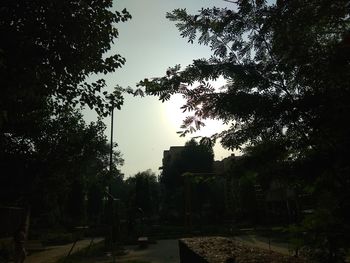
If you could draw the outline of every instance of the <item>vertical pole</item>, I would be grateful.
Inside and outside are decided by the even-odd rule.
[[[112,165],[113,159],[112,161],[113,155],[113,133],[114,117],[114,107],[112,104],[111,115],[111,127],[110,144],[110,162],[109,164],[110,176],[112,176]],[[109,193],[111,193],[111,186],[109,183]],[[111,200],[111,197],[108,198]]]
[[[112,103],[111,114],[111,125],[110,144],[110,152],[109,173],[110,179],[108,187],[109,196],[108,198],[109,206],[110,212],[109,210],[110,216],[110,240],[109,245],[112,251],[113,262],[115,262],[114,255],[114,245],[113,247],[114,241],[114,224],[113,220],[114,214],[113,209],[114,209],[113,205],[112,192],[112,175],[113,155],[113,141],[114,111],[114,106]]]
[[[185,227],[187,232],[190,233],[192,229],[192,225],[191,204],[191,184],[190,179],[188,175],[185,175],[184,177],[185,191]]]

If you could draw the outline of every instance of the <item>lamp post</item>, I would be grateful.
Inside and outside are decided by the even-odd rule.
[[[110,148],[109,169],[109,173],[108,194],[108,205],[109,211],[108,211],[110,223],[110,233],[106,235],[106,240],[110,239],[107,243],[110,248],[112,249],[113,260],[114,262],[114,245],[113,247],[115,237],[114,224],[113,219],[114,221],[114,207],[113,202],[114,202],[113,198],[111,194],[112,190],[112,178],[113,152],[113,141],[114,111],[114,106],[112,103],[111,112],[111,125],[110,144]]]
[[[114,104],[112,100],[111,115],[111,125],[110,144],[110,148],[109,171],[109,181],[107,194],[108,196],[109,210],[110,216],[109,214],[110,224],[110,235],[106,235],[106,239],[110,237],[109,245],[111,249],[112,259],[112,263],[116,262],[115,247],[120,237],[120,214],[119,210],[120,210],[119,206],[120,200],[112,195],[113,172],[113,142],[114,120]]]
[[[114,106],[112,103],[111,114],[111,127],[110,144],[110,158],[109,167],[110,177],[112,177],[112,173],[113,151],[113,134],[114,118]],[[111,192],[111,182],[109,185],[109,192]],[[109,199],[110,200],[111,200],[110,196]]]

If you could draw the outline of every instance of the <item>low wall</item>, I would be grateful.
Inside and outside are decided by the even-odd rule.
[[[188,246],[185,241],[186,240],[179,240],[179,249],[180,259],[180,263],[209,263],[204,258],[199,255],[190,248]]]

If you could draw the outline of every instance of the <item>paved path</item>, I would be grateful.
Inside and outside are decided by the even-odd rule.
[[[287,255],[291,255],[291,252],[289,251],[289,247],[288,243],[283,243],[271,242],[269,246],[269,242],[268,238],[266,238],[254,235],[240,235],[242,236],[237,236],[233,238],[244,243],[248,245],[257,247],[274,251],[283,254]]]
[[[151,244],[148,248],[144,249],[140,249],[136,246],[132,246],[126,247],[129,253],[125,256],[119,257],[117,262],[127,262],[130,260],[141,260],[148,261],[152,263],[179,263],[178,240],[171,239],[173,240],[160,240],[155,244]],[[252,235],[241,235],[234,238],[248,245],[266,249],[270,249],[273,251],[288,255],[290,255],[287,243],[280,243],[272,242],[269,247],[267,238],[260,237]]]
[[[172,240],[158,240],[156,244],[151,244],[145,249],[140,249],[136,246],[127,246],[126,249],[130,252],[126,255],[118,258],[117,262],[127,262],[130,260],[141,260],[148,261],[152,263],[180,263],[179,257],[178,244],[178,240],[170,239]]]
[[[124,256],[118,257],[117,262],[123,263],[133,260],[147,261],[153,263],[179,263],[178,239],[170,239],[168,240],[158,240],[156,244],[151,244],[145,249],[139,249],[138,246],[127,246],[125,247],[128,252],[128,254]],[[33,254],[26,259],[25,263],[55,263],[58,259],[67,255],[72,245],[73,244],[67,244],[67,245],[51,247],[47,250]],[[269,249],[268,240],[263,238],[252,235],[236,236],[235,239],[252,246]],[[289,255],[288,245],[283,243],[271,243],[271,250]],[[73,252],[88,246],[91,240],[87,239],[78,242],[74,248]],[[93,240],[96,243],[103,240],[101,238]],[[110,261],[98,261],[101,262],[111,262]]]
[[[45,251],[35,253],[31,255],[26,258],[25,263],[56,263],[57,260],[62,257],[66,256],[71,248],[73,243],[72,243],[64,245],[48,247]],[[77,242],[72,252],[76,252],[81,249],[89,246],[91,239],[85,239]],[[96,243],[103,240],[100,238],[96,238],[95,240],[94,238],[94,243]]]

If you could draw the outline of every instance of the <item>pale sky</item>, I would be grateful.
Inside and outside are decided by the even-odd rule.
[[[126,8],[131,14],[133,18],[127,22],[118,24],[119,36],[112,48],[112,52],[120,54],[126,58],[126,64],[115,72],[104,77],[108,84],[108,89],[112,90],[116,84],[125,87],[129,86],[135,88],[137,82],[146,78],[164,76],[168,67],[180,64],[184,67],[189,64],[195,59],[209,57],[211,52],[209,47],[187,43],[186,39],[181,38],[175,24],[165,18],[166,13],[176,8],[186,8],[191,14],[204,7],[219,7],[232,6],[232,4],[221,0],[114,0],[114,6],[119,10]],[[168,150],[170,146],[183,145],[187,141],[198,134],[193,134],[180,138],[176,131],[180,130],[181,120],[185,115],[181,115],[181,97],[177,97],[166,103],[160,102],[157,97],[146,97],[142,98],[129,96],[125,96],[125,102],[120,111],[116,110],[114,114],[114,141],[118,143],[125,162],[121,169],[126,177],[133,176],[138,172],[150,169],[157,174],[161,171],[157,170],[161,165],[164,150]],[[199,134],[208,135],[223,128],[219,122],[212,121]],[[218,143],[214,148],[215,160],[220,160],[232,153],[224,150]],[[106,135],[110,136],[110,116],[104,120],[107,125]],[[94,120],[94,115],[88,112],[86,117],[89,121]],[[222,80],[217,86],[223,85]]]

